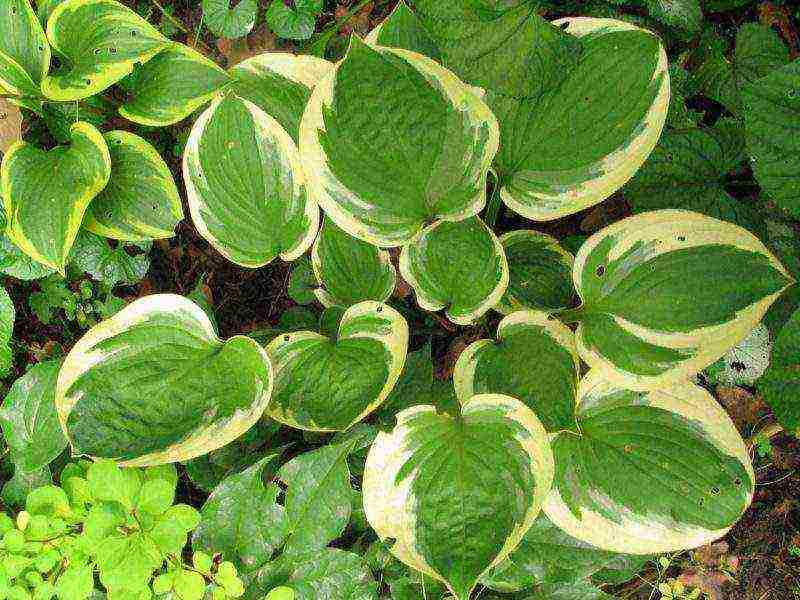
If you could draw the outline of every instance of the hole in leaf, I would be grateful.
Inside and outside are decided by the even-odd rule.
[[[100,55],[102,51],[100,48],[96,48],[94,51],[95,56],[96,55]]]
[[[565,22],[561,24],[560,25],[559,27],[563,30],[567,30],[569,27],[570,23],[569,22]]]
[[[721,491],[719,487],[715,486],[713,488],[712,486],[711,493],[712,495],[716,495],[720,494]]]
[[[743,482],[742,482],[741,478],[737,477],[734,481],[734,485],[739,486],[741,486]]]
[[[381,306],[379,305],[376,310],[376,312],[381,313],[383,310],[383,306]]]
[[[598,277],[602,277],[603,276],[605,272],[605,268],[604,265],[599,265],[596,269],[596,271],[595,272]]]
[[[85,81],[85,85],[88,86],[90,86],[92,82],[91,79],[86,79]]]
[[[747,367],[746,366],[743,362],[739,361],[735,361],[731,362],[731,368],[737,372],[741,372],[745,371]]]
[[[139,33],[135,30],[131,30],[130,33],[131,37],[136,37],[138,34]]]
[[[116,54],[117,52],[117,48],[113,47],[112,46],[109,50],[111,54]]]
[[[677,237],[677,240],[681,242],[685,242],[686,241],[686,237],[682,235]]]
[[[699,506],[701,506],[701,507],[705,505],[705,498],[702,498],[702,496],[699,500]]]
[[[632,445],[630,444],[626,444],[623,448],[625,453],[631,453],[633,449]]]
[[[288,342],[290,340],[290,336],[289,335],[285,335],[283,340]]]

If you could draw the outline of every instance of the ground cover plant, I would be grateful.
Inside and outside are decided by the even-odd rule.
[[[625,2],[555,3],[508,0],[360,2],[332,7],[324,2],[121,3],[114,0],[0,0],[0,187],[3,201],[1,359],[7,390],[0,414],[5,446],[0,591],[7,598],[236,598],[280,600],[628,598],[760,597],[765,588],[787,599],[800,594],[797,475],[800,414],[798,392],[800,160],[800,60],[793,8],[767,2]],[[780,570],[768,579],[738,573],[750,542],[739,533],[755,513],[771,524],[761,543]],[[764,476],[777,470],[788,494],[764,500]]]

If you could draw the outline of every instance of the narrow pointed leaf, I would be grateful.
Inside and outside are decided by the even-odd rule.
[[[296,428],[321,431],[345,430],[365,417],[383,402],[394,387],[402,370],[406,355],[408,339],[408,327],[403,317],[389,306],[368,300],[351,307],[342,316],[336,340],[307,330],[276,337],[266,348],[275,368],[275,387],[269,413],[272,418]]]
[[[773,411],[776,417],[786,430],[800,437],[800,311],[796,311],[777,336],[773,349],[773,361],[766,373],[758,382],[757,386],[765,401]]]
[[[239,265],[254,268],[268,264],[278,256],[287,261],[297,259],[311,246],[319,224],[319,210],[316,203],[308,194],[300,159],[295,143],[278,122],[247,100],[228,94],[214,101],[195,123],[186,146],[183,163],[183,170],[191,216],[200,234],[225,257]]]
[[[89,205],[84,226],[88,230],[109,238],[126,241],[139,241],[172,237],[177,224],[183,217],[183,209],[176,185],[169,168],[152,145],[137,135],[122,131],[112,131],[104,135],[111,158],[111,175],[108,185]]]
[[[58,147],[47,152],[23,141],[14,145],[3,158],[1,180],[7,220],[7,235],[18,247],[35,260],[53,269],[63,272],[69,252],[75,240],[89,203],[106,185],[110,178],[111,164],[108,148],[102,134],[86,122],[79,122],[71,127],[71,145]]]
[[[506,291],[509,277],[508,265],[501,243],[493,233],[477,216],[458,223],[443,221],[434,224],[421,231],[402,251],[400,259],[400,270],[403,277],[415,290],[418,304],[425,310],[434,311],[444,309],[449,319],[458,324],[470,324],[498,303]]]
[[[89,330],[70,351],[59,374],[56,398],[60,421],[75,454],[117,459],[124,465],[143,466],[187,460],[219,448],[240,436],[260,418],[269,401],[272,385],[272,368],[266,353],[250,338],[239,336],[223,341],[216,337],[213,326],[201,308],[183,297],[167,294],[157,294],[137,300],[112,317]]]
[[[444,582],[458,600],[466,600],[482,575],[516,548],[526,531],[531,527],[550,488],[553,471],[553,458],[544,428],[532,412],[519,401],[507,396],[487,394],[474,396],[463,404],[462,414],[456,418],[438,413],[433,406],[416,406],[398,414],[396,427],[392,433],[380,433],[368,454],[363,484],[364,502],[367,519],[382,540],[392,539],[391,553],[407,565]]]
[[[10,371],[13,364],[13,355],[11,343],[16,315],[16,310],[12,300],[5,288],[0,288],[0,376],[4,376]]]
[[[16,93],[13,77],[7,80],[3,73],[8,69],[20,69],[34,85],[34,89],[38,91],[38,86],[49,69],[51,54],[50,46],[37,16],[28,0],[5,0],[0,8],[0,89],[8,88],[12,93]]]
[[[628,391],[605,379],[602,372],[593,369],[580,383],[577,413],[581,434],[564,433],[552,442],[557,469],[552,491],[543,508],[548,518],[565,532],[600,549],[638,554],[648,554],[689,549],[704,545],[724,535],[741,516],[752,500],[755,480],[747,449],[729,416],[703,388],[687,381],[652,392]]]
[[[661,210],[630,217],[603,229],[584,243],[577,255],[573,275],[576,288],[583,301],[577,333],[578,349],[583,361],[606,372],[607,376],[634,389],[651,389],[686,379],[711,364],[747,335],[761,319],[768,308],[793,281],[784,268],[759,240],[743,228],[696,213],[674,210]]]

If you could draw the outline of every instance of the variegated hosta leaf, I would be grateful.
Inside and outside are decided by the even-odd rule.
[[[453,376],[457,396],[463,401],[476,394],[495,393],[508,395],[520,400],[536,414],[548,432],[576,429],[574,410],[580,367],[573,332],[562,323],[540,312],[518,311],[507,316],[498,324],[497,341],[486,339],[475,342],[466,348],[458,358]]]
[[[56,403],[60,421],[75,454],[117,459],[124,465],[143,466],[188,460],[215,450],[242,435],[261,417],[269,401],[272,388],[272,367],[266,352],[250,338],[238,336],[222,341],[216,335],[212,324],[201,308],[186,298],[169,294],[157,294],[137,300],[112,317],[89,330],[70,351],[58,376]]]
[[[517,546],[534,521],[550,489],[553,473],[553,458],[546,432],[532,411],[516,399],[498,394],[481,394],[464,402],[461,415],[454,417],[437,412],[433,406],[415,406],[397,414],[397,427],[389,434],[380,432],[369,452],[364,473],[363,492],[366,517],[381,539],[393,539],[392,554],[407,565],[444,582],[458,600],[466,600],[480,577],[489,569],[504,560]]]
[[[573,275],[576,288],[583,301],[577,335],[579,354],[589,365],[603,370],[608,377],[633,389],[652,389],[686,379],[711,364],[747,335],[761,319],[768,308],[793,280],[780,263],[757,238],[742,228],[707,216],[680,210],[661,210],[629,217],[602,230],[586,241],[577,254]]]
[[[108,147],[101,133],[87,122],[77,122],[71,128],[71,145],[58,147],[47,152],[25,142],[15,143],[3,157],[1,180],[7,223],[7,236],[21,249],[33,259],[53,269],[64,272],[69,252],[74,242],[90,201],[105,187],[110,178],[111,164]]]
[[[399,0],[391,14],[368,34],[365,41],[371,45],[376,45],[399,48],[404,48],[424,55],[442,63],[442,53],[437,42],[428,32],[417,17],[411,10],[405,0]]]
[[[388,253],[372,245],[353,237],[342,230],[327,217],[312,249],[312,262],[315,276],[321,287],[315,290],[316,297],[325,307],[336,306],[348,307],[368,299],[384,303],[391,295],[396,285],[396,273]]]
[[[144,19],[130,9],[113,0],[67,0],[52,12],[47,25],[47,35],[54,49],[66,58],[70,67],[66,72],[46,76],[41,85],[44,96],[59,101],[70,101],[89,97],[101,92],[131,73],[136,63],[144,64],[171,43]]]
[[[574,257],[559,244],[558,240],[540,232],[529,230],[519,230],[506,233],[500,237],[509,266],[509,283],[505,294],[495,310],[505,314],[522,309],[531,309],[549,312],[569,307],[576,296],[571,276]]]
[[[111,175],[108,185],[89,205],[84,225],[86,229],[109,238],[127,241],[138,241],[172,237],[177,224],[184,216],[179,194],[170,170],[153,146],[139,136],[123,131],[112,131],[104,135],[111,158]]]
[[[387,397],[394,387],[403,369],[408,343],[408,326],[403,316],[387,305],[368,300],[351,307],[343,314],[335,340],[308,330],[278,336],[266,348],[275,368],[275,387],[269,413],[272,418],[299,429],[319,431],[334,431],[347,429],[376,409]]]
[[[566,533],[601,549],[636,554],[647,554],[688,549],[704,545],[724,535],[741,516],[752,500],[755,480],[747,449],[728,415],[705,389],[687,381],[649,392],[628,391],[605,379],[601,371],[594,369],[580,382],[577,414],[580,433],[563,432],[552,442],[556,468],[553,490],[544,505],[546,515]]]
[[[333,64],[326,60],[308,55],[296,55],[287,53],[269,52],[242,61],[228,71],[233,79],[233,88],[238,96],[252,102],[280,123],[297,143],[299,139],[300,121],[313,89],[322,78],[333,68]]]
[[[499,302],[507,288],[509,276],[508,264],[501,243],[492,231],[476,216],[460,222],[440,221],[429,226],[420,232],[409,245],[404,246],[400,258],[400,270],[403,277],[415,290],[418,304],[425,310],[434,311],[445,309],[448,318],[455,323],[470,324]]]
[[[38,96],[38,85],[49,69],[51,54],[51,49],[41,25],[28,0],[4,0],[0,6],[0,92],[16,95],[29,95]]]
[[[397,246],[407,243],[428,223],[442,219],[457,221],[478,213],[485,203],[486,174],[499,142],[498,125],[489,108],[466,86],[450,72],[426,57],[404,50],[368,46],[353,36],[348,54],[315,88],[301,122],[300,135],[301,154],[311,190],[329,216],[343,229],[354,236],[379,246]]]
[[[298,259],[311,245],[319,225],[319,209],[314,200],[308,196],[297,147],[292,139],[279,123],[251,102],[230,93],[216,99],[195,123],[185,149],[183,168],[191,216],[200,234],[225,257],[239,265],[254,268],[268,264],[278,256],[287,261]]]
[[[230,77],[215,63],[196,51],[181,44],[173,44],[158,54],[151,60],[136,69],[130,78],[130,95],[119,111],[120,115],[131,121],[141,124],[160,127],[176,123],[184,119],[209,101],[230,82]]]

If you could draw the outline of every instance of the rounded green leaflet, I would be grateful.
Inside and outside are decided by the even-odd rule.
[[[301,118],[313,90],[320,80],[333,69],[333,63],[311,55],[297,55],[280,52],[268,52],[240,62],[228,71],[233,80],[233,89],[238,96],[252,102],[280,123],[283,128],[298,142]]]
[[[774,343],[772,363],[767,371],[757,384],[758,391],[762,394],[765,401],[773,411],[780,424],[788,431],[800,438],[800,310],[797,310],[791,317],[777,335]]]
[[[368,299],[384,303],[391,295],[396,285],[396,272],[387,252],[354,237],[342,230],[327,217],[312,249],[312,261],[315,277],[321,287],[315,290],[316,297],[325,307],[338,306],[348,307]]]
[[[230,8],[231,0],[203,0],[202,5],[204,21],[207,27],[215,34],[226,38],[232,39],[245,36],[254,28],[258,7],[256,0],[241,0],[234,8]]]
[[[39,97],[38,86],[49,70],[51,55],[51,49],[42,27],[31,5],[29,0],[5,0],[0,7],[0,89],[4,89],[16,95],[22,93]]]
[[[66,72],[50,75],[44,78],[41,88],[44,95],[52,100],[67,101],[77,100],[95,95],[121,80],[132,72],[136,63],[144,64],[172,43],[135,12],[114,0],[68,0],[54,9],[47,22],[47,35],[54,49],[66,58],[70,67]]]
[[[408,327],[404,318],[388,305],[371,301],[365,301],[351,307],[343,314],[335,340],[309,330],[277,336],[266,348],[275,368],[275,386],[269,415],[276,420],[299,429],[319,431],[346,430],[377,408],[393,389],[403,369],[408,343]]]
[[[407,243],[428,224],[442,219],[458,221],[478,213],[484,205],[487,171],[499,145],[498,124],[489,107],[454,75],[434,61],[416,53],[396,48],[370,47],[353,35],[346,57],[315,87],[301,122],[300,145],[302,159],[312,193],[330,218],[341,228],[355,237],[382,247],[398,246]]]
[[[496,311],[506,314],[522,309],[530,309],[551,312],[569,307],[576,296],[571,276],[574,259],[573,255],[564,249],[555,238],[533,230],[519,230],[505,233],[500,238],[509,265],[509,283],[505,294],[499,304],[494,307]]]
[[[546,432],[532,411],[516,399],[498,394],[481,394],[464,402],[460,416],[453,417],[437,412],[433,406],[416,406],[398,413],[395,430],[378,435],[368,454],[363,481],[364,507],[368,521],[382,540],[392,539],[391,553],[407,565],[445,583],[457,600],[466,600],[482,575],[505,559],[517,546],[534,521],[550,489],[554,470],[552,453]]]
[[[20,142],[14,144],[4,156],[0,175],[7,222],[7,236],[27,255],[46,266],[64,273],[68,255],[77,235],[89,203],[108,183],[111,171],[111,163],[108,146],[101,133],[87,122],[77,122],[70,128],[71,142],[69,146],[61,146],[46,152],[28,143]]]
[[[126,241],[139,241],[172,237],[177,224],[184,216],[179,194],[170,170],[157,151],[149,142],[134,134],[122,131],[113,131],[103,134],[111,157],[111,175],[108,185],[89,205],[83,226],[90,231],[109,238]]]
[[[796,133],[797,124],[800,119],[800,58],[774,71],[762,78],[749,83],[743,90],[744,111],[747,149],[751,156],[751,165],[758,183],[777,204],[795,218],[800,217],[800,141]]]
[[[399,263],[401,275],[415,290],[418,304],[425,310],[434,311],[444,309],[448,318],[457,324],[470,324],[499,302],[506,290],[509,279],[508,263],[501,243],[492,231],[476,216],[460,222],[439,221],[421,231],[408,245],[403,247]]]
[[[651,389],[685,380],[711,364],[746,336],[760,321],[769,307],[794,281],[781,264],[755,236],[740,227],[701,214],[678,210],[663,210],[644,213],[623,220],[601,230],[586,241],[577,253],[573,274],[574,284],[584,304],[576,310],[565,311],[563,317],[581,321],[576,333],[579,355],[588,364],[605,372],[607,377],[632,389]]]
[[[272,31],[279,37],[300,40],[306,40],[313,35],[316,24],[316,18],[323,10],[323,0],[297,0],[290,5],[281,0],[272,0],[266,12],[266,19]]]
[[[505,317],[498,326],[497,341],[486,339],[476,341],[465,349],[458,358],[453,376],[454,385],[458,399],[465,400],[476,394],[495,393],[504,394],[519,399],[535,413],[548,432],[576,429],[574,410],[580,367],[573,333],[563,324],[541,312],[517,311]]]
[[[112,317],[89,330],[67,355],[58,377],[56,405],[62,427],[75,454],[115,459],[125,466],[145,466],[187,460],[212,451],[232,441],[245,432],[260,418],[269,402],[272,389],[272,366],[266,353],[250,338],[238,336],[222,341],[216,335],[212,324],[201,308],[186,298],[169,294],[155,294],[135,301]]]
[[[693,383],[685,381],[650,392],[629,391],[606,379],[600,370],[592,369],[579,385],[577,415],[580,433],[562,433],[552,441],[556,467],[553,489],[543,507],[548,518],[566,533],[600,549],[635,554],[649,554],[690,549],[704,545],[724,535],[741,516],[752,500],[755,480],[747,448],[730,418],[709,393]]]
[[[238,265],[254,268],[268,264],[278,256],[287,261],[296,260],[311,246],[319,224],[319,208],[308,192],[296,144],[278,122],[249,101],[229,93],[215,100],[195,123],[186,146],[183,162],[183,170],[191,216],[200,234],[225,257]]]
[[[172,44],[149,61],[137,68],[130,77],[129,82],[130,94],[126,101],[119,109],[119,114],[128,120],[144,125],[160,127],[169,125],[179,122],[210,101],[216,94],[230,84],[230,77],[215,63],[193,49],[181,44]]]

